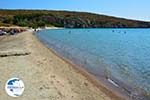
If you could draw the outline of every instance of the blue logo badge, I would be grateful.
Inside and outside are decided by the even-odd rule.
[[[12,78],[10,79],[6,82],[5,89],[8,95],[14,97],[18,97],[22,95],[24,91],[25,88],[24,85],[23,81],[18,78]]]

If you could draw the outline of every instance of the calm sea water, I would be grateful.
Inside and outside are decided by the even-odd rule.
[[[96,76],[113,77],[117,80],[124,84],[131,86],[133,88],[130,90],[134,91],[135,94],[139,92],[143,91],[147,93],[146,95],[150,95],[150,29],[58,29],[56,30],[43,30],[37,33],[37,36],[45,43],[51,48],[64,57],[71,60],[76,63],[84,66],[84,68],[94,75]]]

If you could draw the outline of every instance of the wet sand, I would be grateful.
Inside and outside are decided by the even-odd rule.
[[[107,90],[104,86],[97,83],[97,81],[84,70],[80,68],[76,67],[71,63],[65,59],[62,59],[51,50],[46,47],[34,36],[32,31],[28,31],[12,36],[4,36],[0,37],[0,55],[6,55],[0,57],[0,100],[123,100],[123,98],[119,97],[114,91],[114,93]],[[23,80],[25,85],[25,90],[22,96],[17,98],[13,98],[7,95],[5,91],[5,84],[8,79],[13,77],[17,77]]]

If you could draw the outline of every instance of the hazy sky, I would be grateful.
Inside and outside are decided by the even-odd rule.
[[[109,15],[113,16],[117,16],[127,18],[134,19],[145,20],[150,21],[150,0],[1,0],[0,3],[0,8],[15,9],[42,9],[59,10],[65,10],[80,11],[93,12],[101,14]]]

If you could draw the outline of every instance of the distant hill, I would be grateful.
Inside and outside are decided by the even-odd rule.
[[[120,18],[109,16],[97,14],[84,12],[65,11],[61,11],[43,10],[10,10],[0,9],[0,26],[9,26],[13,25],[22,26],[35,27],[52,26],[70,28],[150,28],[150,22],[146,22],[142,21],[132,20],[128,19]]]

